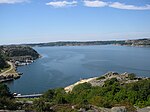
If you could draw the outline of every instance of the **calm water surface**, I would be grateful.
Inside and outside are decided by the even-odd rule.
[[[125,72],[133,72],[140,76],[150,76],[150,48],[138,47],[115,46],[107,45],[104,45],[100,46],[75,46],[67,47],[69,46],[63,47],[35,47],[34,49],[38,51],[42,56],[43,57],[37,60],[33,63],[31,65],[18,67],[18,71],[23,73],[22,77],[19,79],[15,81],[7,83],[10,88],[11,91],[23,94],[41,93],[49,89],[49,88],[64,87],[69,85],[77,81],[81,78],[86,78],[103,75],[105,73],[109,71],[115,71],[120,73]]]

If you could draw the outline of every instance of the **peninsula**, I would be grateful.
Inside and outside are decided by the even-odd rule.
[[[20,77],[21,73],[18,73],[17,70],[17,66],[30,64],[31,63],[36,59],[40,57],[40,56],[33,48],[25,46],[11,45],[9,46],[0,46],[0,82],[11,81],[11,80],[16,79]]]

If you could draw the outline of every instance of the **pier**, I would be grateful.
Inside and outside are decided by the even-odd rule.
[[[42,96],[44,94],[31,94],[29,95],[19,95],[13,97],[15,98],[36,98]]]

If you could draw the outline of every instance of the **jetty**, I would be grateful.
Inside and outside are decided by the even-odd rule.
[[[44,94],[31,94],[29,95],[19,95],[13,97],[15,98],[36,98],[42,96]]]

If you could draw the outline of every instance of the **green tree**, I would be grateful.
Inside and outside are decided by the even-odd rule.
[[[10,92],[8,87],[4,84],[0,84],[0,98],[5,97],[11,97],[12,96]]]
[[[128,73],[128,77],[130,80],[134,80],[136,77],[136,75],[134,73],[130,73],[129,75]]]

